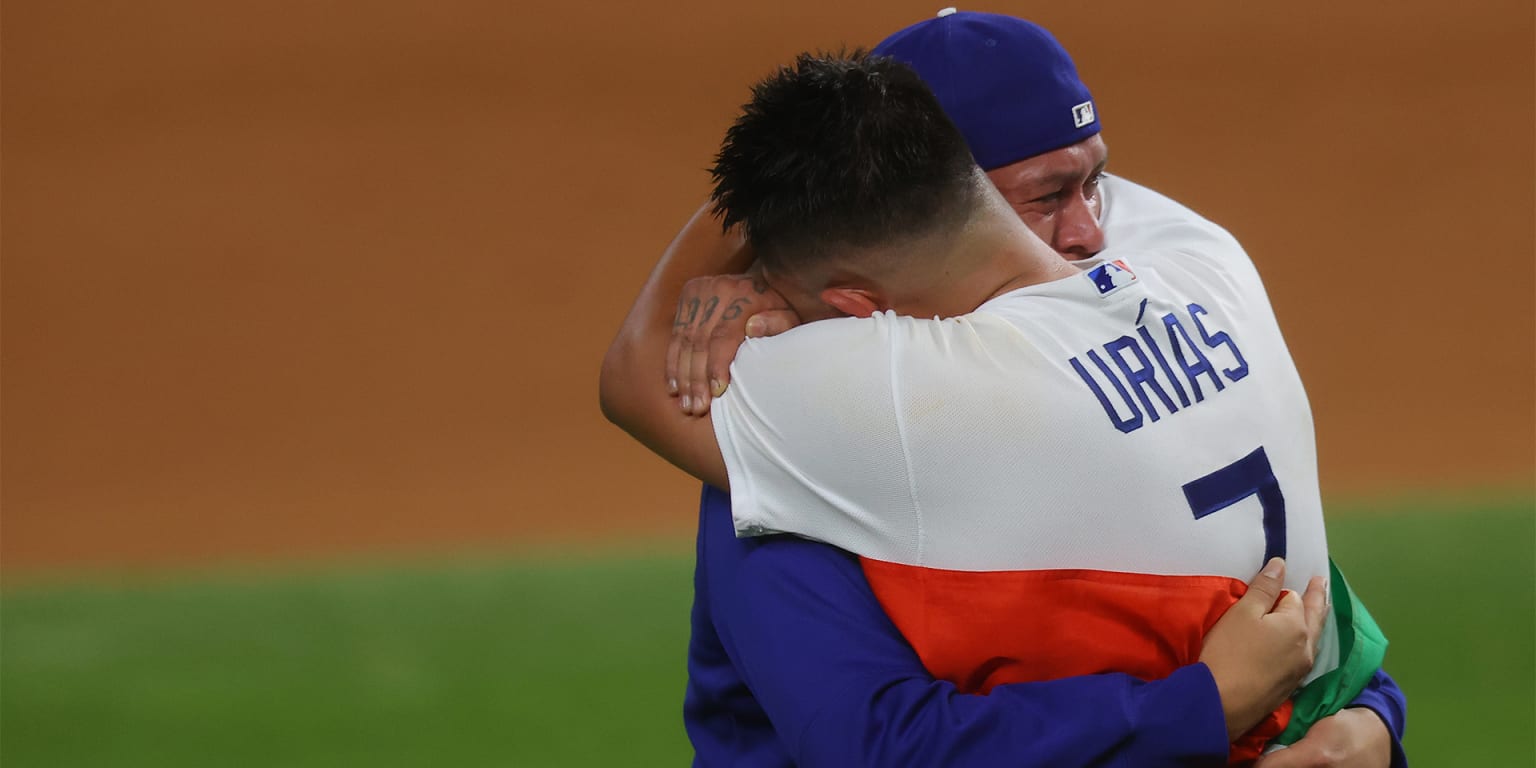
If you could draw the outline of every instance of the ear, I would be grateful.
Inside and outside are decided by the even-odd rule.
[[[866,318],[877,312],[883,311],[888,308],[883,296],[870,289],[849,287],[828,287],[819,294],[819,298],[826,304],[849,316]]]

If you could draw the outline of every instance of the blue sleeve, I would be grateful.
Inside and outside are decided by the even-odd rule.
[[[1364,690],[1350,703],[1349,707],[1362,707],[1371,709],[1382,719],[1392,736],[1392,749],[1391,768],[1407,768],[1408,762],[1402,744],[1406,728],[1406,711],[1407,705],[1405,695],[1392,678],[1383,670],[1378,669]]]
[[[783,536],[738,540],[703,531],[710,547],[702,554],[710,571],[710,609],[722,642],[792,759],[801,766],[898,765],[981,765],[1054,766],[1110,763],[1143,766],[1224,766],[1228,752],[1225,723],[1214,681],[1205,665],[1192,665],[1154,683],[1116,673],[1000,686],[985,696],[959,694],[951,683],[934,680],[878,604],[855,557],[828,545]],[[728,499],[716,514],[701,514],[701,525],[730,527]]]

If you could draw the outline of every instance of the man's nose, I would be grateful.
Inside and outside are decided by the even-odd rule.
[[[1070,261],[1088,258],[1104,249],[1104,234],[1097,217],[1097,205],[1080,195],[1074,195],[1058,213],[1053,247]]]

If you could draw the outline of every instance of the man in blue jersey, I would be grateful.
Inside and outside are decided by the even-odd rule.
[[[701,764],[992,764],[1004,760],[1029,764],[1069,764],[1088,755],[1112,755],[1130,765],[1195,764],[1211,750],[1193,720],[1211,707],[1197,688],[1173,683],[1143,686],[1113,675],[1001,686],[985,697],[958,695],[950,684],[933,680],[879,607],[854,557],[827,546],[792,538],[734,539],[725,495],[707,488],[701,508],[687,722]],[[1092,105],[1064,53],[1051,48],[1038,66],[1072,75],[1059,84],[1073,109],[1073,125],[1020,131],[1000,138],[957,120],[992,179],[1035,232],[1069,258],[1088,256],[1102,248],[1106,234],[1100,224],[1103,147]],[[1383,765],[1391,755],[1401,762],[1402,696],[1386,675],[1379,674],[1352,708],[1320,723],[1308,737],[1264,764]],[[723,278],[695,285],[678,318],[685,326],[720,335],[720,344],[734,349],[747,317],[784,306],[752,280]],[[678,278],[745,270],[747,264],[733,242],[709,238],[708,226],[690,226],[652,280],[675,281],[656,293],[674,295]],[[688,352],[671,358],[690,410],[703,408],[708,396],[694,388],[711,378],[717,393],[726,378],[709,357]],[[623,350],[605,362],[605,407],[616,412],[608,397],[610,372],[622,375]],[[998,18],[998,35],[1036,34]],[[760,334],[787,320],[782,314],[762,314]],[[1004,157],[1023,146],[1003,164],[990,167],[983,154]],[[1029,72],[1014,72],[1012,78],[1034,82]],[[643,296],[631,318],[646,314]],[[705,326],[709,319],[729,321],[724,325]]]

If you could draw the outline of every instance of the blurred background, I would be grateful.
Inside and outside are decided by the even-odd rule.
[[[604,422],[596,407],[597,370],[607,344],[660,250],[708,192],[704,169],[752,81],[804,49],[869,44],[938,10],[937,4],[895,0],[860,8],[819,3],[415,2],[10,0],[0,10],[0,246],[3,250],[0,569],[0,760],[4,765],[681,764],[690,756],[680,719],[696,485]],[[1234,231],[1260,266],[1313,402],[1333,550],[1393,641],[1386,665],[1408,692],[1414,765],[1532,765],[1536,672],[1536,12],[1526,0],[1272,5],[1177,0],[1161,3],[993,4],[966,8],[1024,15],[1054,30],[1094,92],[1116,172],[1167,193]]]

